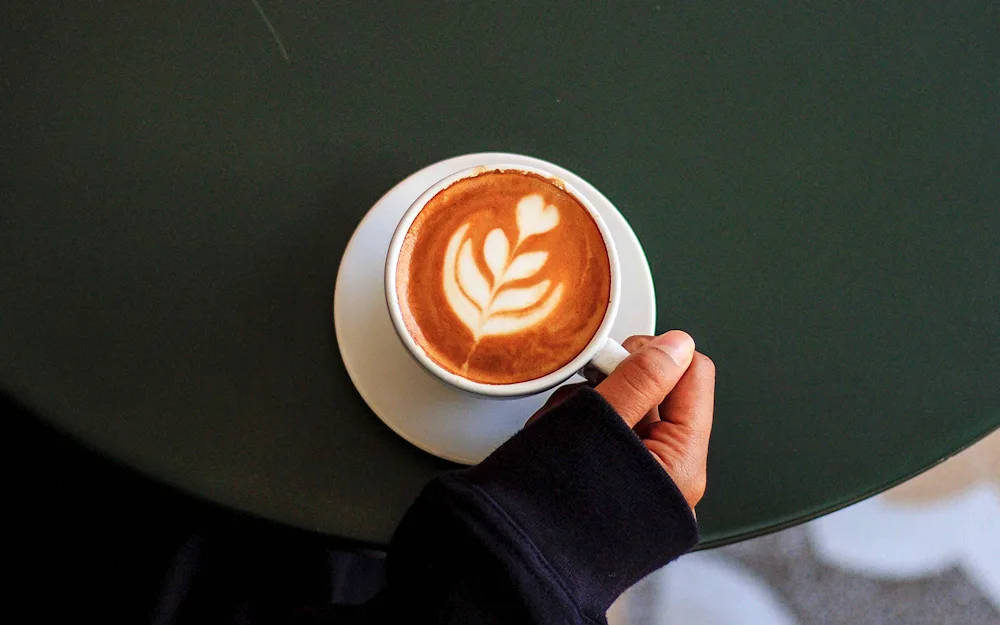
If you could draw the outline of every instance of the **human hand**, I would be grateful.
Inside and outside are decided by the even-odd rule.
[[[715,367],[708,357],[695,351],[694,339],[682,331],[675,330],[656,337],[634,336],[624,342],[623,346],[633,353],[595,388],[638,435],[647,449],[673,480],[693,510],[705,493],[707,475],[707,456],[714,409]],[[563,401],[579,384],[558,389],[545,405],[530,419],[529,423]]]

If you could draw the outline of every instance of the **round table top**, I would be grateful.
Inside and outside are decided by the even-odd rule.
[[[141,472],[197,495],[269,519],[369,543],[384,543],[425,481],[451,466],[406,444],[371,414],[350,383],[335,346],[330,304],[339,260],[353,229],[377,198],[405,175],[449,155],[490,150],[532,154],[574,170],[606,194],[632,224],[647,252],[657,288],[658,329],[688,329],[718,365],[718,399],[707,495],[698,512],[707,544],[717,544],[794,523],[876,492],[953,453],[1000,424],[1000,49],[995,2],[918,7],[910,3],[755,9],[714,1],[680,9],[652,1],[612,8],[572,3],[355,3],[233,2],[85,3],[12,0],[4,5],[0,101],[0,387],[62,431]]]

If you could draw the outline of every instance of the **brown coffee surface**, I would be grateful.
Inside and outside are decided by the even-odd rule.
[[[527,172],[495,170],[459,181],[432,197],[406,233],[396,272],[396,289],[406,327],[419,346],[438,366],[475,382],[508,385],[545,376],[569,362],[587,346],[603,321],[610,299],[610,264],[600,230],[584,206],[555,182]]]

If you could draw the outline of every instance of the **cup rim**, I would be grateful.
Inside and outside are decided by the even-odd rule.
[[[481,163],[455,172],[441,179],[426,190],[413,202],[403,215],[392,236],[385,264],[384,285],[387,307],[396,333],[410,354],[423,368],[442,381],[460,390],[480,396],[515,398],[542,392],[563,382],[582,369],[600,349],[607,340],[616,317],[620,301],[621,279],[618,254],[611,233],[602,217],[590,200],[569,183],[550,171],[534,166],[515,164],[499,160]],[[589,342],[576,356],[563,366],[543,376],[529,380],[505,384],[493,384],[473,381],[451,372],[434,361],[413,338],[406,327],[396,289],[396,270],[404,239],[413,222],[429,201],[442,191],[461,180],[494,171],[506,171],[510,170],[534,174],[542,177],[571,194],[587,211],[598,227],[609,259],[610,275],[610,289],[608,305],[601,323]]]

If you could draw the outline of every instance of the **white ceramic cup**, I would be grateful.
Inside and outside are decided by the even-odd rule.
[[[439,181],[422,193],[404,214],[391,239],[384,274],[386,296],[389,313],[398,336],[407,350],[423,368],[442,381],[460,390],[487,398],[506,398],[521,397],[540,393],[559,385],[588,366],[608,376],[629,353],[618,343],[609,337],[619,306],[621,294],[621,277],[618,256],[613,239],[601,216],[589,200],[567,183],[543,168],[513,165],[501,161],[483,163],[457,172]],[[404,322],[396,287],[396,269],[404,239],[413,221],[429,201],[440,192],[461,180],[495,170],[517,171],[539,175],[550,180],[570,194],[587,210],[599,229],[608,255],[610,270],[610,297],[603,320],[590,342],[571,361],[547,375],[531,380],[507,384],[490,384],[473,381],[451,372],[434,362],[410,335]]]

